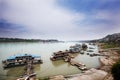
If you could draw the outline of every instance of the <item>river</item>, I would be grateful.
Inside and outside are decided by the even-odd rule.
[[[71,42],[57,43],[42,43],[36,42],[32,43],[28,42],[12,42],[14,43],[10,42],[11,43],[7,42],[9,43],[0,43],[0,80],[14,80],[20,76],[24,73],[24,67],[17,67],[4,70],[2,66],[3,66],[1,61],[6,59],[10,56],[17,54],[23,54],[21,53],[26,54],[24,53],[29,54],[33,54],[40,55],[43,61],[43,64],[38,64],[33,67],[35,67],[34,71],[37,73],[37,77],[42,78],[50,76],[62,74],[63,75],[69,75],[78,73],[82,73],[81,72],[77,67],[73,66],[72,66],[69,64],[63,61],[64,60],[54,61],[54,62],[50,60],[50,57],[53,53],[54,52],[61,50],[64,50],[69,49],[70,46],[75,44],[75,42]],[[78,61],[79,61],[83,63],[89,68],[95,68],[100,66],[99,59],[98,61],[98,57],[90,57],[90,56],[86,54],[83,55],[79,53],[74,55],[76,56],[75,60]],[[98,52],[98,48],[97,46],[93,46],[95,47],[95,52]],[[90,46],[89,44],[88,46]]]

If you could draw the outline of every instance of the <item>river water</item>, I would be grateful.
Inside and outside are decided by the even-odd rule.
[[[17,67],[4,70],[2,66],[3,66],[2,64],[2,60],[4,60],[8,58],[10,56],[17,54],[23,54],[21,53],[26,54],[24,53],[29,54],[33,54],[40,55],[43,61],[43,64],[39,64],[35,65],[34,66],[35,69],[33,70],[37,73],[37,77],[42,78],[50,76],[62,74],[63,75],[69,75],[78,73],[82,73],[81,72],[78,68],[67,63],[62,60],[56,61],[52,61],[51,62],[50,57],[53,53],[54,52],[61,50],[64,50],[69,49],[70,46],[76,44],[75,42],[56,43],[42,43],[36,42],[32,43],[26,42],[13,42],[15,43],[9,42],[11,43],[0,43],[0,80],[14,80],[20,76],[24,73],[24,67]],[[75,54],[76,57],[75,58],[76,61],[79,61],[83,63],[89,68],[96,68],[100,66],[99,59],[98,61],[98,57],[90,57],[89,55],[85,54],[83,55],[79,53]],[[96,54],[97,51],[98,53],[98,47],[96,46],[91,46],[95,48],[94,50]],[[92,45],[87,45],[90,46]]]

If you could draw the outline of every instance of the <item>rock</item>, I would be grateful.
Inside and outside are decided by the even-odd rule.
[[[105,78],[104,80],[114,80],[112,76],[112,74],[108,74]]]
[[[104,71],[100,70],[97,70],[93,68],[87,71],[83,74],[75,77],[70,78],[67,80],[103,80],[108,73]]]
[[[48,79],[50,80],[65,80],[64,76],[62,75],[56,75],[58,76],[53,76]]]
[[[112,59],[103,57],[100,57],[99,59],[102,64],[103,65],[107,66],[112,65],[115,63]]]
[[[111,71],[111,67],[113,66],[103,66],[99,68],[101,69],[99,70],[105,70],[103,71],[110,72]]]

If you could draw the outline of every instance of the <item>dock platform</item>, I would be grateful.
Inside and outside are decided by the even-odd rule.
[[[26,71],[25,75],[24,75],[17,79],[18,80],[36,80],[36,72],[35,74],[33,69],[34,69],[32,62],[33,61],[28,61],[26,66],[25,67],[25,71]]]
[[[77,67],[81,70],[87,70],[87,69],[86,65],[81,63],[74,60],[72,60],[71,59],[70,64]]]

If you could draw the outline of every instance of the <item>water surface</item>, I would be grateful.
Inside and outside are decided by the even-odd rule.
[[[40,55],[43,61],[43,64],[39,64],[35,65],[35,69],[33,70],[37,73],[37,77],[41,77],[40,78],[56,75],[62,74],[63,75],[69,75],[78,73],[82,73],[81,72],[77,67],[73,66],[72,66],[69,64],[63,61],[64,60],[54,61],[54,62],[50,60],[50,57],[53,53],[54,52],[61,50],[64,50],[69,49],[70,46],[76,44],[73,42],[57,43],[41,43],[37,42],[35,43],[21,42],[18,42],[14,43],[0,43],[0,80],[13,80],[20,76],[24,73],[24,67],[18,67],[12,68],[5,70],[2,68],[2,62],[1,64],[2,60],[8,59],[7,58],[7,57],[17,54],[26,53],[31,54],[35,54]],[[78,53],[79,54],[75,54],[76,58],[74,59],[77,61],[79,61],[87,65],[88,68],[92,68],[93,66],[95,68],[99,66],[99,64],[98,57],[90,57],[90,56],[85,54],[83,55],[82,55]],[[91,47],[95,47],[95,52],[98,52],[97,47],[98,46],[93,46]]]

